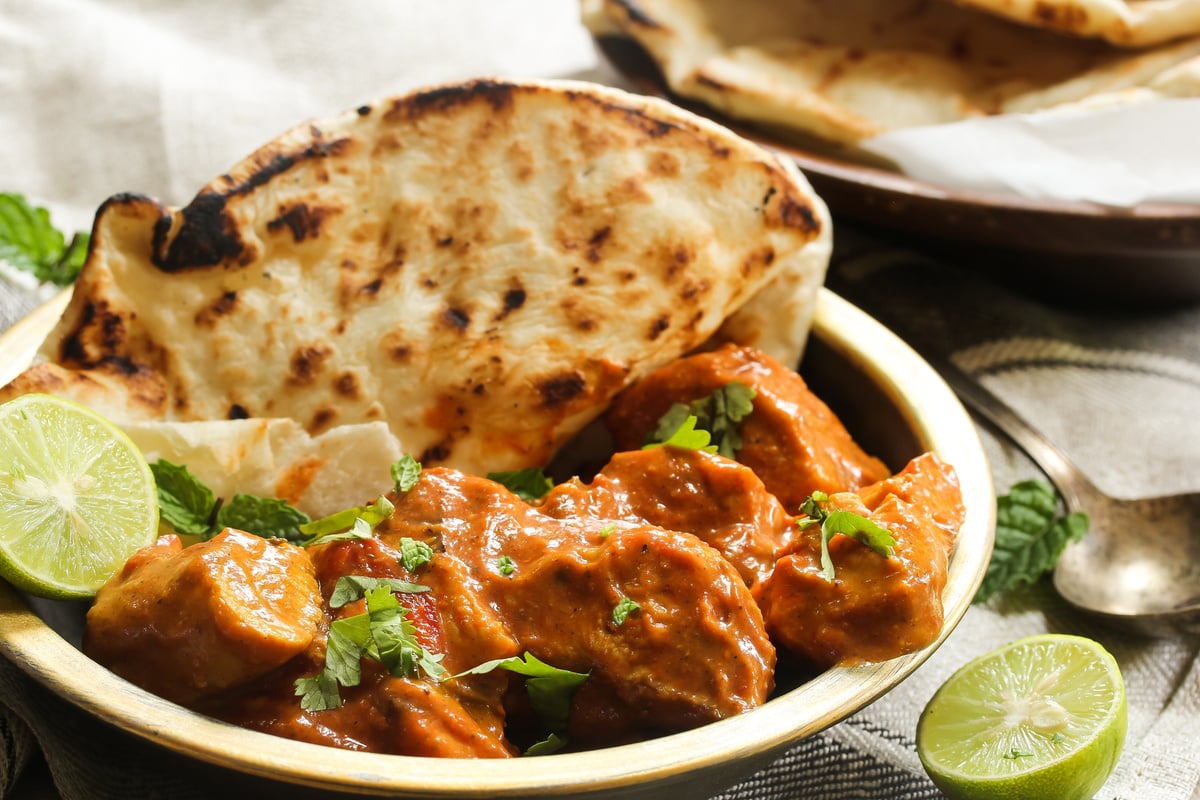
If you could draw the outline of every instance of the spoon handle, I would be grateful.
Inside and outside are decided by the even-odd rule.
[[[1085,496],[1095,491],[1087,478],[1059,447],[1031,425],[1013,409],[976,379],[956,366],[949,359],[927,355],[926,359],[941,375],[967,407],[1013,441],[1046,475],[1059,491],[1068,511],[1081,510]]]

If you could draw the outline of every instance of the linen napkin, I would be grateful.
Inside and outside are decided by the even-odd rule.
[[[187,202],[200,186],[264,142],[305,118],[322,116],[422,84],[483,75],[586,78],[621,86],[621,79],[598,58],[569,1],[517,0],[506,2],[364,0],[351,4],[266,0],[253,4],[189,0],[165,4],[146,0],[0,0],[0,191],[19,191],[50,208],[59,227],[84,230],[102,199],[117,191],[138,191],[177,205]],[[935,262],[857,233],[838,219],[831,285],[912,342],[941,347],[1054,437],[1104,490],[1127,496],[1200,489],[1200,308],[1148,313],[1058,308],[974,274],[960,264]],[[940,796],[919,767],[913,744],[916,716],[938,685],[957,667],[994,646],[1037,631],[1060,630],[1094,636],[1118,655],[1129,688],[1130,732],[1125,754],[1101,799],[1189,800],[1200,777],[1200,738],[1187,734],[1200,718],[1200,687],[1194,639],[1141,640],[1099,629],[1062,606],[1048,585],[973,608],[941,649],[900,687],[847,721],[807,740],[775,764],[720,798],[930,798]],[[317,793],[238,775],[167,752],[72,708],[0,658],[0,791],[21,800],[26,787],[9,792],[34,750],[41,750],[61,798],[208,798],[224,793],[303,798]],[[30,286],[0,276],[0,328],[7,327],[42,299]],[[999,442],[987,439],[999,488],[1034,469]]]

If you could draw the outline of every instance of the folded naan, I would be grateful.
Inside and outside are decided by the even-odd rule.
[[[1019,25],[994,15],[941,0],[844,0],[835,4],[814,0],[583,0],[583,20],[598,36],[618,33],[637,42],[657,62],[669,87],[678,95],[700,101],[731,117],[756,123],[778,132],[849,147],[864,139],[895,129],[946,123],[983,115],[1032,111],[1076,103],[1142,101],[1157,93],[1169,96],[1200,94],[1192,65],[1200,60],[1200,37],[1139,51],[1120,50],[1100,41],[1068,37]]]
[[[1103,38],[1113,44],[1123,46],[1143,46],[1157,44],[1174,39],[1200,34],[1200,0],[953,0],[960,4],[1003,16],[1020,23],[1050,30],[1066,35]]]
[[[584,83],[478,81],[415,92],[292,129],[209,184],[185,208],[171,209],[140,195],[116,195],[97,212],[91,251],[64,316],[40,350],[41,361],[0,391],[0,399],[33,390],[74,397],[120,423],[289,418],[313,436],[349,424],[382,422],[403,451],[423,461],[478,472],[545,464],[560,445],[600,413],[618,391],[650,370],[713,339],[733,338],[797,358],[830,252],[828,212],[796,168],[710,122],[666,103]]]

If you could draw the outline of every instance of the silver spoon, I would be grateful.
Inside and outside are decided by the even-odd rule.
[[[1054,585],[1059,594],[1073,606],[1121,626],[1152,635],[1168,635],[1179,632],[1200,633],[1200,493],[1127,500],[1113,498],[1101,492],[1061,450],[988,389],[946,359],[928,359],[968,407],[1018,445],[1056,486],[1068,511],[1084,511],[1091,520],[1090,530],[1080,541],[1068,544],[1054,570]]]

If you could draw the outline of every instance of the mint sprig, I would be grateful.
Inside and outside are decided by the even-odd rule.
[[[525,501],[530,502],[539,500],[547,494],[553,487],[553,482],[539,466],[520,470],[508,471],[489,472],[486,477],[500,484]]]
[[[83,232],[76,233],[69,242],[52,223],[47,209],[33,206],[22,195],[13,193],[0,193],[0,260],[20,270],[32,273],[40,282],[66,286],[74,282],[85,261],[90,235]]]
[[[1032,584],[1044,574],[1051,571],[1068,543],[1079,540],[1088,530],[1090,521],[1085,513],[1075,512],[1063,516],[1059,514],[1059,496],[1050,484],[1041,480],[1028,480],[1015,483],[1006,494],[997,498],[997,520],[994,549],[985,576],[973,602],[983,603],[995,594]]]
[[[208,540],[228,526],[267,538],[279,537],[297,543],[307,538],[299,531],[302,525],[309,523],[309,516],[282,500],[238,493],[226,503],[218,501],[211,490],[185,467],[160,459],[149,465],[155,479],[161,519],[178,533]]]

